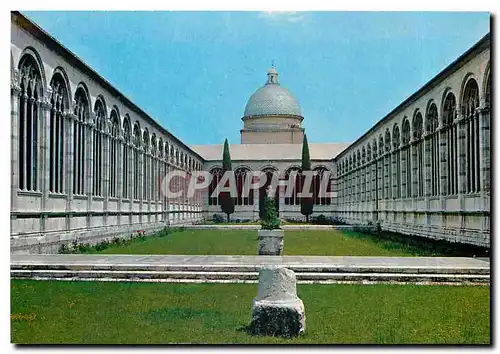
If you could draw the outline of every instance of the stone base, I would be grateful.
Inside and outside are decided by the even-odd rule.
[[[272,230],[264,230],[262,229],[258,231],[259,246],[258,253],[260,255],[281,255],[283,250],[283,246],[284,230],[280,229]]]
[[[304,306],[302,300],[298,299],[290,301],[260,301],[254,300],[252,311],[252,321],[250,327],[252,334],[261,335],[287,337],[296,337],[305,331],[305,317]]]

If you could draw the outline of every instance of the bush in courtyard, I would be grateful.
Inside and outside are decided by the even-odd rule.
[[[264,217],[261,221],[261,225],[262,229],[271,230],[280,228],[280,221],[278,217],[275,205],[275,202],[274,198],[270,197],[266,194],[264,202],[265,202]]]
[[[213,217],[213,222],[217,224],[222,223],[224,222],[224,218],[220,215],[218,214],[214,214]]]

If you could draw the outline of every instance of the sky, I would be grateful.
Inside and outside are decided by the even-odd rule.
[[[280,84],[289,89],[298,100],[305,118],[303,122],[309,142],[352,142],[489,32],[490,18],[487,12],[170,12],[32,12],[22,12],[43,28],[168,130],[187,144],[221,144],[227,137],[230,143],[240,143],[241,118],[248,98],[267,81],[266,73],[273,62],[279,74]]]

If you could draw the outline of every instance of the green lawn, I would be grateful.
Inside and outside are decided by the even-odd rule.
[[[44,343],[96,344],[183,343],[354,343],[400,344],[407,343],[490,344],[490,292],[488,287],[391,285],[298,285],[298,294],[305,304],[306,318],[306,333],[299,338],[289,339],[250,336],[245,330],[250,321],[252,298],[257,294],[257,284],[204,284],[84,282],[63,282],[20,280],[11,280],[11,342],[35,344]]]
[[[152,236],[142,240],[138,239],[131,241],[124,245],[112,245],[101,251],[91,249],[85,253],[122,254],[161,254],[204,255],[256,255],[258,249],[257,230],[194,230],[186,229],[182,231],[177,230],[168,234],[160,233],[156,236]],[[286,230],[284,241],[284,255],[312,255],[335,256],[433,256],[438,254],[429,250],[424,250],[390,241],[378,240],[374,237],[350,231],[330,230]]]

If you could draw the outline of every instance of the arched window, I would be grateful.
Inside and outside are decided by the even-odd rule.
[[[146,127],[143,133],[142,141],[144,150],[143,157],[143,186],[142,194],[143,192],[142,199],[145,200],[150,200],[150,187],[151,183],[150,176],[150,146],[149,133]]]
[[[479,121],[479,113],[477,109],[479,106],[479,90],[477,82],[473,79],[469,79],[465,87],[463,98],[461,105],[462,109],[462,114],[465,120],[465,132],[466,137],[465,141],[466,147],[466,193],[475,193],[480,191],[480,148],[479,144],[480,140]]]
[[[235,177],[237,193],[237,197],[235,201],[235,205],[253,205],[254,199],[253,190],[249,190],[248,196],[243,195],[245,183],[245,179],[247,179],[247,174],[251,171],[247,168],[243,167],[235,170]],[[252,183],[249,179],[246,183]]]
[[[457,127],[455,121],[457,113],[456,106],[456,100],[453,93],[449,92],[446,96],[443,106],[443,117],[442,115],[444,129],[443,132],[446,139],[446,170],[448,188],[447,189],[446,194],[453,195],[458,193],[458,169],[457,164],[458,160],[457,143]]]
[[[402,184],[403,189],[405,197],[408,198],[412,197],[411,191],[412,185],[412,174],[413,172],[411,166],[411,144],[410,146],[411,138],[411,132],[409,120],[405,117],[402,124],[402,149],[403,171],[404,176]]]
[[[83,195],[85,192],[85,171],[86,156],[85,152],[86,148],[86,138],[85,123],[88,122],[89,116],[89,104],[86,93],[82,87],[79,87],[75,94],[75,102],[74,113],[76,117],[73,129],[73,148],[74,152],[73,161],[73,194],[78,195]]]
[[[19,66],[21,95],[19,105],[19,159],[18,163],[19,167],[19,189],[24,190],[36,191],[39,190],[38,181],[38,132],[39,126],[38,122],[40,113],[40,101],[43,91],[41,75],[36,61],[31,55],[27,54],[21,58]]]
[[[423,120],[421,112],[417,112],[414,117],[413,122],[413,131],[415,143],[414,154],[414,158],[416,162],[416,166],[414,166],[415,172],[416,183],[416,187],[415,196],[420,197],[424,197],[424,172],[423,149]]]
[[[109,159],[109,196],[114,198],[118,197],[118,173],[119,159],[118,152],[120,141],[119,142],[120,134],[120,121],[116,110],[112,110],[110,117],[110,136]]]
[[[349,155],[348,168],[348,201],[351,202],[354,200],[354,193],[353,169],[353,155]]]
[[[394,165],[393,178],[393,198],[401,198],[401,165],[400,136],[400,132],[399,127],[396,123],[393,128],[392,144],[393,146],[393,161]]]
[[[384,140],[382,134],[379,137],[378,150],[379,154],[378,175],[379,179],[378,186],[378,195],[379,199],[384,199],[385,197],[384,191],[385,181],[385,157]]]
[[[372,200],[378,200],[378,177],[378,153],[377,142],[375,138],[372,145],[373,147],[373,164],[372,195]]]
[[[438,113],[437,107],[435,103],[431,103],[428,108],[426,118],[426,129],[429,137],[428,140],[429,147],[428,150],[430,155],[428,160],[430,164],[430,177],[431,177],[429,194],[432,196],[438,196],[440,193],[440,177],[439,154],[439,150]]]
[[[169,155],[165,155],[165,151],[164,144],[162,138],[159,138],[158,146],[159,158],[158,179],[158,185],[159,187],[157,191],[157,200],[161,200],[162,198],[162,193],[161,184],[165,176],[165,162],[164,158]]]
[[[150,177],[151,181],[150,186],[150,195],[152,200],[156,200],[157,194],[157,184],[158,186],[157,177],[157,153],[156,136],[157,135],[153,134],[151,140],[151,153],[152,157],[150,157],[151,161],[150,172]]]
[[[359,150],[357,150],[356,167],[355,175],[356,177],[356,200],[359,201],[361,200],[361,154]]]
[[[104,179],[103,172],[103,139],[105,127],[106,114],[103,102],[99,98],[95,104],[94,112],[95,116],[95,119],[93,127],[93,173],[92,184],[93,182],[92,194],[95,196],[103,196],[103,187],[102,187]]]
[[[371,193],[372,183],[371,181],[372,177],[371,168],[372,170],[371,164],[372,154],[371,147],[370,143],[368,143],[366,151],[366,159],[367,163],[366,172],[366,193],[365,200],[368,201],[372,199]]]
[[[223,174],[223,170],[220,168],[212,168],[214,169],[210,170],[210,174],[212,175],[212,179],[208,189],[208,199],[209,205],[220,205],[219,194],[219,190],[218,185],[222,178]],[[213,197],[212,194],[215,192],[215,193]]]
[[[366,162],[366,150],[364,146],[362,147],[361,158],[361,200],[364,201],[366,200],[367,175]]]
[[[384,195],[385,199],[390,199],[392,196],[392,172],[391,149],[391,135],[389,129],[386,129],[385,136],[385,150],[384,163],[385,171],[384,175],[385,183],[385,190]]]
[[[285,193],[288,197],[284,198],[285,205],[300,205],[300,199],[297,194],[302,192],[301,180],[302,178],[301,171],[302,170],[296,167],[291,167],[285,172],[286,188],[292,188],[291,193],[285,188]]]
[[[122,174],[123,186],[122,184],[123,192],[123,198],[127,199],[130,197],[129,192],[130,191],[129,184],[129,152],[131,148],[130,146],[131,140],[131,130],[130,121],[128,117],[124,118],[123,131],[123,138],[124,136],[123,145],[123,154],[122,158],[123,158],[122,162],[123,166],[122,170]]]
[[[50,100],[51,106],[49,126],[50,124],[49,149],[49,191],[53,193],[64,193],[64,168],[65,138],[65,127],[63,114],[69,109],[68,94],[65,80],[60,73],[55,73],[51,80],[50,84],[52,91]]]
[[[133,161],[134,169],[134,176],[133,174],[134,182],[134,189],[133,198],[138,200],[140,196],[140,184],[141,180],[140,178],[141,172],[140,159],[140,155],[142,151],[141,136],[141,131],[140,127],[137,122],[134,126],[134,132],[133,130],[134,140],[133,142],[134,146],[134,157]]]
[[[331,191],[330,170],[323,167],[318,167],[314,169],[314,174],[312,182],[312,186],[313,200],[314,204],[319,205],[331,205],[331,199],[324,193],[330,193]]]

